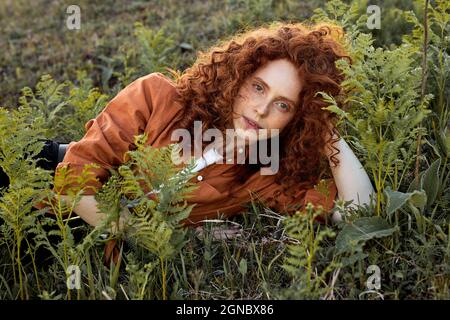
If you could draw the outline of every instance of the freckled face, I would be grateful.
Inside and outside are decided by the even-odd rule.
[[[268,129],[270,137],[274,135],[273,129],[278,129],[280,134],[294,116],[296,107],[298,103],[298,96],[303,86],[297,70],[291,62],[285,59],[279,59],[271,61],[246,79],[239,90],[238,95],[233,104],[233,125],[239,135],[244,137],[250,141],[258,140],[260,129]]]

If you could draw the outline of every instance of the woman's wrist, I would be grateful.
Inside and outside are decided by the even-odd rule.
[[[127,208],[123,208],[120,214],[118,222],[117,221],[113,221],[111,224],[111,233],[114,234],[115,234],[121,231],[125,231],[129,226],[130,214],[129,210]]]

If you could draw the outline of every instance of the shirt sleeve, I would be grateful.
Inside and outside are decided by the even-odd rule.
[[[330,213],[334,206],[334,202],[337,197],[338,191],[334,179],[330,178],[328,179],[324,179],[317,185],[313,188],[307,190],[303,203],[304,208],[308,203],[312,203],[315,206],[323,206],[323,211],[322,215],[318,217],[318,220],[323,222]]]
[[[94,119],[89,120],[85,125],[86,133],[81,140],[69,144],[63,161],[59,163],[55,171],[54,190],[66,195],[68,187],[80,186],[79,180],[68,183],[60,178],[63,166],[70,171],[70,176],[79,178],[86,164],[97,164],[97,168],[90,167],[86,169],[93,179],[86,182],[82,185],[84,195],[94,195],[110,175],[109,169],[119,166],[126,161],[124,157],[126,152],[132,149],[134,145],[134,136],[143,133],[152,114],[154,97],[158,92],[162,81],[160,73],[153,73],[136,80],[121,91],[115,98],[111,100],[100,114]]]
[[[334,201],[337,196],[337,188],[333,178],[322,179],[319,183],[312,188],[300,188],[291,192],[285,192],[280,184],[276,183],[272,177],[271,183],[264,182],[265,177],[257,174],[255,179],[248,188],[255,192],[267,206],[277,212],[285,214],[293,214],[297,211],[305,209],[308,203],[312,203],[315,207],[322,206],[323,210],[321,215],[316,219],[321,222],[324,222],[334,206]]]

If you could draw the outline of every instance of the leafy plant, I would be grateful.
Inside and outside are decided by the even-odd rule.
[[[167,274],[168,263],[181,249],[185,242],[185,231],[182,227],[181,222],[188,217],[194,205],[186,206],[185,197],[196,187],[188,180],[193,177],[192,169],[195,167],[193,162],[186,168],[177,167],[173,164],[172,155],[178,150],[175,144],[158,149],[146,144],[146,134],[135,137],[136,150],[127,152],[131,159],[119,168],[102,188],[96,197],[99,203],[99,209],[119,219],[119,215],[123,209],[130,212],[125,228],[127,240],[134,247],[138,246],[143,248],[150,254],[148,257],[149,261],[145,263],[147,272],[159,271],[161,275],[162,298],[167,299]],[[148,268],[154,265],[155,259],[159,264],[159,269]],[[142,190],[151,190],[147,194]]]
[[[326,285],[326,275],[340,265],[335,261],[331,261],[329,265],[322,270],[317,270],[315,266],[315,261],[325,239],[334,237],[335,233],[330,229],[315,223],[316,218],[322,214],[323,208],[316,208],[309,202],[305,209],[284,220],[287,236],[297,243],[287,245],[287,254],[283,266],[293,278],[292,283],[289,288],[285,289],[282,296],[286,298],[305,299],[317,299],[323,296],[328,289]]]
[[[96,117],[106,104],[107,96],[99,92],[97,88],[92,88],[92,81],[86,78],[86,73],[79,71],[78,76],[79,86],[68,82],[59,83],[49,75],[42,76],[34,91],[28,87],[22,88],[22,95],[19,99],[20,105],[33,109],[35,117],[40,116],[45,120],[41,126],[47,130],[41,135],[49,139],[53,139],[63,142],[68,142],[82,138],[85,130],[84,124],[89,120]]]

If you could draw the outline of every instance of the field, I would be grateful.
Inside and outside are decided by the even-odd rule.
[[[450,80],[450,3],[446,1],[370,1],[381,8],[381,29],[368,29],[368,1],[220,0],[209,1],[191,0],[180,3],[174,0],[132,1],[79,1],[81,28],[71,30],[66,21],[73,11],[66,11],[73,1],[44,1],[2,0],[0,6],[0,164],[10,181],[9,187],[0,189],[0,300],[33,299],[346,299],[450,299],[450,117],[449,106]],[[43,147],[42,138],[68,143],[83,138],[85,123],[96,116],[117,93],[136,78],[156,71],[170,76],[167,67],[180,73],[195,61],[197,53],[242,30],[266,24],[274,21],[331,21],[343,26],[349,39],[348,48],[354,61],[353,65],[339,64],[347,78],[343,88],[349,92],[345,111],[336,108],[333,98],[325,97],[330,105],[329,110],[340,115],[339,131],[363,164],[378,194],[373,205],[351,209],[348,204],[337,200],[335,209],[345,213],[343,221],[336,225],[315,223],[322,208],[310,206],[289,217],[272,210],[255,200],[242,215],[230,220],[223,219],[206,223],[202,235],[178,225],[190,210],[187,206],[166,216],[173,204],[164,202],[141,203],[134,211],[134,221],[138,227],[130,234],[120,233],[105,239],[103,235],[107,224],[117,218],[124,190],[139,195],[135,179],[126,165],[120,167],[98,194],[98,201],[109,219],[102,225],[92,229],[73,213],[73,203],[64,205],[59,194],[52,191],[53,173],[38,167],[34,158]],[[135,159],[147,158],[158,181],[166,183],[163,191],[181,202],[189,184],[178,190],[175,183],[185,180],[168,180],[175,171],[168,159],[169,148],[157,151],[139,147]],[[104,264],[105,244],[115,241],[119,250],[117,263]],[[242,235],[232,239],[218,239],[215,235],[220,228],[238,228]],[[51,215],[32,206],[48,197],[56,199]],[[150,165],[136,160],[139,166]]]

